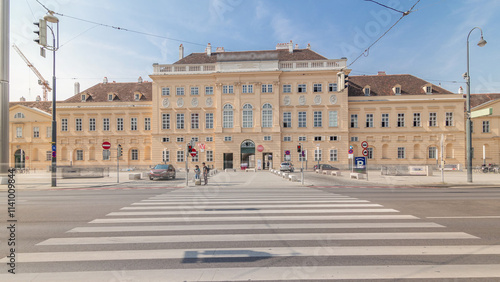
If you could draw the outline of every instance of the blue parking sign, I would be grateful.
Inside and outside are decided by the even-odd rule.
[[[355,161],[355,167],[359,169],[365,169],[366,167],[366,157],[355,157],[354,163]]]

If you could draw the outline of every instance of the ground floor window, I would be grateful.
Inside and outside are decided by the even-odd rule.
[[[315,152],[314,155],[315,153],[314,161],[322,161],[322,151],[321,149],[319,150],[316,149],[314,152]]]
[[[373,159],[373,148],[367,148],[368,153],[367,158],[369,159]]]
[[[164,150],[162,155],[162,159],[164,163],[166,162],[170,162],[170,156],[169,151],[165,150]]]
[[[332,149],[331,151],[330,149],[330,161],[338,161],[338,151],[336,149]]]
[[[398,147],[398,159],[405,159],[405,147]]]
[[[199,156],[198,158],[199,154],[197,153],[196,155],[192,157],[192,162],[198,162],[199,160]]]
[[[103,149],[103,160],[110,160],[111,153],[109,149],[105,149],[104,151]]]
[[[78,161],[82,161],[83,159],[83,150],[76,150],[76,160]]]
[[[46,161],[51,161],[52,159],[52,152],[50,151],[46,151]]]
[[[184,162],[184,151],[177,151],[177,162]]]
[[[206,153],[206,161],[209,162],[213,162],[213,151],[211,150],[207,150]]]
[[[437,157],[437,147],[429,147],[428,152],[428,158],[431,159],[436,159]]]
[[[138,154],[138,150],[136,149],[132,149],[131,152],[131,160],[138,160],[139,158]]]

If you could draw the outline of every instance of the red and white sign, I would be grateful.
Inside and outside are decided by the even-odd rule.
[[[257,148],[258,151],[261,152],[264,150],[264,146],[260,145],[258,145]]]
[[[206,146],[204,143],[199,143],[197,144],[200,149],[203,150],[207,147]]]
[[[189,154],[193,157],[194,157],[198,154],[197,153],[196,149],[193,148],[191,153]]]
[[[362,152],[363,156],[368,156],[368,151],[365,147],[365,150],[364,148]]]
[[[367,141],[363,141],[361,144],[361,147],[365,149],[368,148],[368,144]]]
[[[110,142],[105,141],[105,142],[102,143],[102,148],[107,150],[108,149],[112,148],[111,147],[111,146]]]

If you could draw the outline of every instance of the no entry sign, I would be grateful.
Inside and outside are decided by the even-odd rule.
[[[107,150],[108,149],[112,148],[111,147],[111,146],[110,142],[105,141],[105,142],[102,143],[102,148]]]

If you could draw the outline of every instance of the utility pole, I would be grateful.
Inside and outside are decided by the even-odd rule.
[[[9,9],[10,1],[8,0],[0,0],[0,85],[0,161],[0,184],[7,184],[9,164],[9,45],[9,37],[10,7]]]

